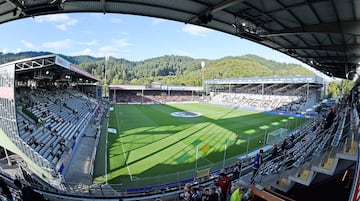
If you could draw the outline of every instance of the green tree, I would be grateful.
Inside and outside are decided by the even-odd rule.
[[[339,87],[339,83],[336,81],[333,81],[329,82],[329,83],[327,87],[327,97],[330,98],[336,97],[340,97],[341,91]]]
[[[340,86],[339,87],[343,94],[348,94],[353,87],[354,86],[354,82],[350,80],[344,79],[340,82]]]
[[[204,69],[204,79],[229,78],[264,76],[285,76],[308,75],[314,75],[313,73],[300,65],[283,63],[265,59],[259,56],[251,55],[225,57],[220,59],[211,60],[195,59],[189,57],[172,55],[165,55],[165,56],[153,58],[137,62],[129,61],[125,59],[110,57],[106,67],[107,83],[120,84],[149,84],[153,81],[158,81],[168,85],[202,86],[202,70],[200,65],[201,61],[205,61],[206,65]],[[103,67],[105,60],[104,56],[97,58],[89,56],[73,56],[59,55],[88,72],[101,79],[100,83],[104,83],[104,78]],[[0,54],[0,63],[4,63],[23,58],[27,58],[42,55],[51,54],[48,52],[24,52],[18,53]],[[347,92],[349,87],[345,84],[342,88]]]

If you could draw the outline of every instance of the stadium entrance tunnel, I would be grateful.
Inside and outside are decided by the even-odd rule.
[[[172,112],[171,115],[175,117],[179,117],[190,118],[197,117],[201,116],[201,113],[193,112],[189,112],[185,111],[187,112]]]

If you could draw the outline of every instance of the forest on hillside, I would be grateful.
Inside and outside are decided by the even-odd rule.
[[[142,61],[130,61],[125,59],[110,57],[105,64],[105,57],[96,58],[91,56],[75,56],[59,55],[74,64],[101,79],[104,85],[104,72],[106,72],[107,80],[107,84],[149,84],[152,82],[160,82],[165,85],[202,86],[202,76],[204,79],[225,78],[250,77],[277,76],[313,75],[315,74],[301,65],[282,63],[267,59],[254,55],[249,55],[226,57],[219,59],[210,60],[202,59],[196,59],[185,56],[167,55],[149,59]],[[52,52],[22,52],[20,53],[12,53],[4,54],[0,53],[0,64],[9,62],[20,59],[50,54]],[[200,64],[204,60],[205,66],[203,69]]]

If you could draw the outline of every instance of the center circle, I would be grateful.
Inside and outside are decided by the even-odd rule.
[[[201,116],[201,113],[193,112],[172,112],[171,115],[175,117],[180,117],[189,118]]]

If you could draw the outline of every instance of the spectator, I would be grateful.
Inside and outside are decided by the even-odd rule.
[[[190,201],[191,199],[191,186],[188,182],[187,184],[185,184],[183,192],[180,196],[182,199],[182,200],[186,201]]]
[[[234,187],[233,192],[231,195],[230,201],[241,201],[243,197],[244,193],[244,191],[243,187],[241,187],[239,183],[236,183]]]
[[[281,146],[281,151],[283,151],[284,152],[286,148],[287,144],[287,140],[285,138]]]
[[[260,167],[263,163],[263,151],[261,148],[258,154],[257,152],[257,154],[254,161],[253,166],[253,174],[251,178],[252,183]]]
[[[275,144],[272,151],[271,155],[271,159],[273,159],[277,157],[278,155],[278,146]]]
[[[215,187],[211,187],[213,188],[210,188],[210,200],[213,201],[221,201],[221,193],[218,191],[217,190]]]
[[[286,159],[284,164],[285,166],[285,168],[287,168],[291,167],[296,160],[296,159],[292,152],[290,153],[289,153],[288,157]]]
[[[191,201],[200,201],[202,196],[201,192],[200,192],[199,188],[192,188],[191,191],[191,195],[192,193],[191,197]]]
[[[238,179],[240,176],[241,165],[242,165],[241,161],[238,161],[233,170],[233,180]]]
[[[231,184],[231,178],[226,175],[224,170],[221,170],[219,175],[217,183],[218,183],[221,189],[221,201],[226,201],[228,196],[230,196]]]
[[[13,199],[12,195],[7,185],[3,179],[1,177],[0,180],[0,186],[2,190],[1,194],[3,194],[5,196],[7,201],[12,201]]]
[[[23,201],[41,201],[45,200],[43,196],[40,194],[34,191],[30,186],[26,186],[21,184],[20,180],[16,179],[13,182],[15,185],[20,191],[20,197],[22,200]]]
[[[293,142],[289,139],[287,141],[287,145],[285,147],[286,150],[288,150],[294,147],[295,146]]]
[[[206,188],[205,187],[204,192],[201,199],[203,201],[218,201],[215,196],[216,196],[215,194],[211,194],[210,188]]]

